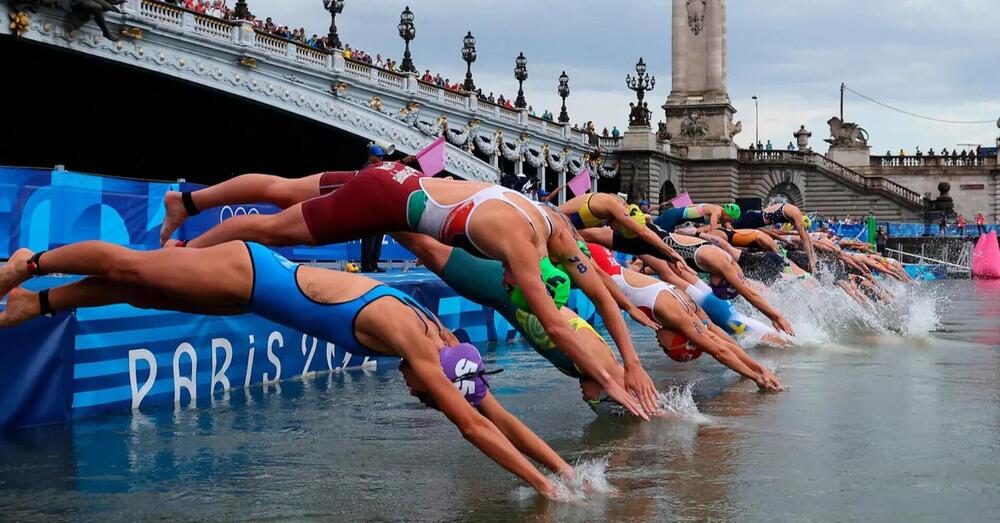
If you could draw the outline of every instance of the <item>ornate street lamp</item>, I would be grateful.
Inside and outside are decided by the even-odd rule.
[[[342,45],[337,32],[336,19],[336,15],[342,12],[345,4],[345,0],[323,0],[325,9],[329,11],[331,16],[331,25],[329,29],[328,40],[328,45],[333,49],[340,49]]]
[[[238,0],[234,7],[233,14],[236,20],[245,20],[249,19],[250,14],[248,6],[246,0]]]
[[[400,71],[406,73],[416,73],[417,71],[413,63],[409,46],[411,40],[415,38],[414,14],[407,5],[402,12],[400,18],[400,22],[398,26],[399,35],[405,42],[405,48],[403,60],[401,66]]]
[[[514,106],[520,109],[528,107],[524,96],[523,87],[523,83],[528,77],[528,73],[526,67],[527,61],[522,51],[515,60],[514,77],[518,80],[519,84],[518,96],[517,97]]]
[[[628,88],[636,93],[638,102],[632,106],[629,118],[630,125],[647,126],[650,124],[650,112],[648,108],[648,104],[643,101],[645,92],[650,91],[655,87],[655,78],[648,75],[646,71],[647,68],[641,56],[635,67],[637,76],[633,78],[630,74],[626,75],[626,84]]]
[[[565,102],[567,97],[570,95],[569,81],[569,77],[567,76],[565,71],[563,71],[559,78],[558,94],[562,99],[562,105],[561,112],[558,118],[559,123],[569,123],[570,119],[567,111]]]
[[[471,64],[476,61],[477,54],[475,48],[476,40],[470,30],[463,40],[462,56],[464,61],[467,63],[467,72],[463,88],[466,92],[474,92],[476,88],[473,79],[471,71]]]

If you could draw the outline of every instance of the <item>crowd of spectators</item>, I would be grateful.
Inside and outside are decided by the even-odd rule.
[[[320,50],[330,52],[334,48],[329,44],[328,37],[315,34],[308,36],[304,28],[295,29],[275,23],[270,16],[262,21],[251,13],[248,18],[257,30]],[[228,0],[165,0],[166,2],[195,12],[223,19],[232,20],[236,19],[234,9],[228,6]],[[382,57],[379,53],[374,56],[362,50],[353,48],[348,44],[343,44],[343,58],[364,63],[393,72],[399,72],[399,65],[397,61]],[[452,82],[438,73],[434,74],[428,69],[419,77],[420,81],[460,94],[468,94],[461,82]],[[496,105],[511,110],[517,109],[512,99],[501,94],[495,97],[493,91],[485,95],[481,88],[475,91],[480,102]],[[574,125],[574,129],[596,136],[596,129],[591,121],[582,126]],[[545,110],[539,118],[551,122],[556,118],[551,111]],[[616,126],[610,133],[605,128],[603,135],[617,138],[621,134]],[[536,116],[533,107],[529,106],[527,110],[531,116]]]
[[[961,158],[992,157],[997,155],[997,148],[990,148],[984,149],[981,145],[974,148],[960,150],[957,148],[950,151],[944,146],[938,153],[931,147],[925,154],[918,145],[912,153],[908,154],[905,150],[901,148],[898,154],[893,154],[892,151],[886,151],[885,156],[890,157],[896,156],[901,157],[913,156],[914,157],[921,157],[925,156],[932,157],[944,157]]]

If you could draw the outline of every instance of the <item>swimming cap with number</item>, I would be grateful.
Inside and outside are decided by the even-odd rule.
[[[548,257],[544,257],[540,261],[541,279],[545,286],[548,293],[555,303],[556,307],[559,308],[567,304],[569,298],[571,287],[570,279],[567,273],[561,268],[552,263]],[[510,296],[512,303],[518,308],[528,312],[532,312],[530,307],[525,298],[522,291],[519,287],[514,287]]]
[[[463,395],[470,404],[475,407],[484,399],[489,388],[486,377],[485,368],[481,355],[475,346],[468,343],[462,343],[456,346],[446,347],[440,351],[440,363],[446,376]]]

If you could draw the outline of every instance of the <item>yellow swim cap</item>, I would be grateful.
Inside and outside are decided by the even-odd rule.
[[[812,225],[812,221],[808,216],[804,215],[803,214],[802,222],[803,226],[806,230],[810,229]]]
[[[360,268],[357,263],[351,262],[350,262],[345,265],[345,271],[346,271],[350,273],[358,273],[360,272]]]
[[[646,216],[637,204],[630,204],[627,208],[627,215],[641,227],[646,227]],[[623,229],[622,231],[624,238],[632,239],[638,236],[628,229]]]

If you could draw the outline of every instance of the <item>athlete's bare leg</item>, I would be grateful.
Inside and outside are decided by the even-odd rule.
[[[207,231],[202,235],[188,242],[189,247],[202,248],[237,240],[251,241],[270,246],[315,245],[315,241],[307,226],[302,210],[302,204],[299,203],[277,214],[269,215],[240,215],[226,220]]]
[[[246,306],[211,306],[203,295],[197,300],[189,299],[162,289],[130,283],[116,282],[101,277],[87,277],[85,279],[49,290],[49,304],[56,311],[74,308],[93,307],[124,303],[140,308],[183,312],[207,315],[230,315],[243,313]],[[19,287],[14,289],[8,294],[6,307],[0,314],[0,328],[11,327],[40,316],[42,312],[38,294]]]
[[[253,283],[253,268],[246,246],[241,242],[232,242],[209,249],[172,249],[152,251],[136,251],[105,242],[87,241],[58,248],[44,253],[38,260],[38,267],[41,272],[97,276],[113,282],[130,284],[156,290],[175,299],[194,301],[205,307],[239,306],[248,304]],[[26,262],[12,258],[0,271],[3,281],[18,286],[32,276]]]
[[[282,208],[287,208],[295,204],[320,195],[320,186],[321,173],[299,178],[290,179],[272,175],[252,173],[241,175],[218,184],[190,193],[196,209],[203,210],[218,206],[254,203],[270,203]],[[164,245],[176,229],[189,217],[182,202],[181,193],[172,191],[166,194],[164,201],[166,213],[160,234],[161,245]]]

